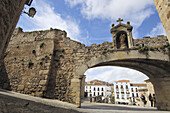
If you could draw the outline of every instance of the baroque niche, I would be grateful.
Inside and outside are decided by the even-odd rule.
[[[120,22],[124,20],[119,18],[117,21],[118,23],[119,21],[119,24],[115,26],[114,25],[113,23],[112,25],[111,32],[113,40],[113,45],[115,49],[121,49],[132,48],[134,44],[133,45],[132,31],[133,27],[131,26],[129,21],[128,20],[127,24],[124,24]]]

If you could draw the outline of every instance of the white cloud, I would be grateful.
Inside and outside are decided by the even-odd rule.
[[[112,67],[108,66],[109,67],[100,67],[88,69],[85,73],[86,77],[86,81],[88,81],[96,79],[104,81],[108,81],[108,82],[112,83],[116,81],[124,79],[129,80],[132,82],[139,83],[145,82],[143,81],[149,78],[144,74],[138,71],[126,68],[117,67],[113,67],[112,65]]]
[[[163,26],[161,22],[157,24],[156,27],[153,28],[150,33],[147,34],[148,36],[155,37],[158,35],[166,35],[166,33]]]
[[[121,17],[122,18],[126,21],[128,20],[131,21],[132,25],[136,27],[136,29],[141,25],[144,20],[154,13],[153,8],[150,7],[154,5],[154,2],[151,0],[65,0],[66,3],[70,4],[71,7],[73,7],[77,5],[81,5],[81,12],[84,16],[86,18],[90,20],[91,19],[99,18],[102,19],[116,20],[116,19]]]
[[[70,17],[61,17],[63,16],[59,14],[54,11],[56,9],[53,7],[44,0],[37,0],[39,1],[34,1],[33,6],[36,8],[37,12],[34,18],[28,18],[27,20],[29,24],[28,26],[32,25],[29,27],[23,30],[29,31],[38,30],[45,30],[51,28],[55,28],[59,29],[64,30],[66,31],[69,37],[75,40],[78,40],[80,33],[79,25],[78,22]],[[25,22],[24,18],[23,16],[23,22],[24,20]]]

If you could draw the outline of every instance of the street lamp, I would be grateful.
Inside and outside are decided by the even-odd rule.
[[[36,13],[36,9],[33,7],[31,7],[28,12],[24,11],[22,12],[33,18]],[[26,0],[25,4],[29,6],[31,5],[33,0]]]
[[[34,16],[36,13],[36,9],[33,7],[32,6],[29,10],[29,12],[25,12],[24,10],[23,14],[24,13],[31,17],[35,17]]]

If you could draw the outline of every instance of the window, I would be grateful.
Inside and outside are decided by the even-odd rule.
[[[92,97],[92,94],[90,94],[90,97]]]
[[[136,93],[136,97],[139,97],[138,93]]]
[[[94,91],[94,95],[95,97],[95,93]]]
[[[126,85],[126,89],[128,89],[128,85]]]
[[[91,90],[91,85],[90,88]]]
[[[131,90],[133,93],[133,88]]]
[[[105,91],[103,89],[102,87],[102,91]]]
[[[99,96],[99,91],[98,94]]]
[[[119,99],[119,95],[117,95],[117,99]]]
[[[116,85],[116,88],[118,88],[118,85]]]
[[[99,92],[99,87],[98,90]]]
[[[136,92],[138,92],[138,89],[136,87]]]
[[[122,99],[124,99],[124,95],[122,95]]]
[[[91,92],[91,91],[92,90],[88,91]]]
[[[132,97],[134,97],[134,93],[132,93]]]
[[[102,96],[104,96],[103,93],[102,91]]]
[[[96,90],[94,86],[94,92]]]
[[[129,95],[127,95],[127,99],[129,99]]]
[[[126,89],[127,93],[129,90],[130,89]]]
[[[121,85],[121,88],[123,88],[123,85]]]

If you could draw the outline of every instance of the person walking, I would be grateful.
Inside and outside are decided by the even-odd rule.
[[[141,98],[142,101],[143,103],[144,108],[146,103],[145,97],[142,93]]]
[[[149,100],[151,104],[151,107],[153,107],[153,98],[150,92],[149,96]]]
[[[153,96],[154,107],[156,107],[156,98],[154,93]]]

